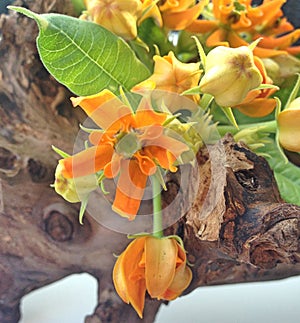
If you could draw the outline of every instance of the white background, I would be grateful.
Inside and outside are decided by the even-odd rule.
[[[200,288],[188,295],[162,306],[154,323],[271,323],[300,323],[300,277],[296,277],[278,281],[259,283],[253,283],[207,287]],[[33,292],[23,298],[22,305],[23,317],[19,323],[83,323],[86,315],[92,313],[97,301],[97,291],[96,280],[88,274],[73,275],[53,284]]]

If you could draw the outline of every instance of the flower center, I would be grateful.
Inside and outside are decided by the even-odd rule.
[[[115,149],[117,153],[122,155],[125,158],[131,158],[136,152],[142,148],[141,142],[138,138],[136,133],[132,132],[128,133],[127,133],[121,137],[115,146]]]

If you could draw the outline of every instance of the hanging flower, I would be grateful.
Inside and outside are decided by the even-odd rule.
[[[277,120],[279,131],[279,141],[282,147],[287,150],[295,152],[300,152],[300,96],[290,103],[288,107],[284,110],[279,113]]]
[[[86,8],[86,12],[79,18],[84,19],[91,20],[109,30],[117,35],[122,37],[128,40],[137,38],[137,25],[148,17],[152,16],[160,26],[162,22],[159,10],[153,2],[148,0],[144,1],[136,0],[129,0],[125,1],[119,0],[85,0]]]
[[[174,30],[183,30],[199,17],[205,5],[210,1],[206,0],[202,0],[198,2],[193,0],[167,0],[158,2],[159,10],[161,11],[163,20],[163,25],[168,28]]]
[[[168,300],[172,300],[178,297],[190,284],[192,277],[192,273],[186,262],[186,254],[181,244],[173,237],[168,237],[158,238],[151,236],[138,238],[131,242],[123,253],[118,258],[114,267],[113,274],[113,279],[116,290],[119,295],[124,302],[132,305],[141,319],[142,318],[146,291],[153,298]]]
[[[193,21],[187,28],[190,32],[207,35],[206,44],[208,47],[221,46],[219,45],[234,47],[245,46],[257,39],[261,37],[264,38],[254,50],[254,55],[261,57],[271,57],[289,52],[294,55],[300,53],[300,46],[292,47],[290,46],[300,38],[300,29],[294,30],[294,28],[283,15],[281,7],[287,0],[264,0],[262,4],[257,6],[251,6],[251,0],[211,0],[211,6],[207,6],[202,14],[205,19],[197,20]]]
[[[88,115],[101,129],[92,130],[88,138],[92,146],[74,155],[60,161],[62,176],[67,179],[76,178],[102,171],[105,178],[118,178],[116,192],[112,208],[119,214],[133,220],[137,214],[144,191],[148,177],[156,173],[158,166],[173,172],[177,170],[175,162],[183,152],[189,150],[187,145],[165,134],[164,123],[169,117],[168,113],[155,112],[146,99],[142,99],[135,113],[112,93],[107,89],[95,95],[84,97],[71,98],[74,106],[80,105]]]
[[[202,79],[201,79],[199,87],[202,92],[210,94],[214,96],[215,100],[220,106],[227,107],[235,106],[241,103],[247,95],[249,91],[259,86],[263,79],[261,74],[254,62],[252,51],[248,46],[244,46],[237,48],[230,48],[222,46],[218,46],[209,52],[206,58],[205,69],[205,73]]]
[[[156,54],[153,59],[155,63],[154,67],[154,71],[152,75],[146,80],[134,86],[132,89],[133,92],[140,92],[152,90],[154,89],[167,91],[180,94],[186,90],[187,90],[198,85],[200,77],[201,71],[199,68],[199,63],[183,63],[178,60],[175,56],[173,52],[169,52],[169,54],[162,57]],[[198,101],[200,96],[196,95],[189,97],[195,101]]]

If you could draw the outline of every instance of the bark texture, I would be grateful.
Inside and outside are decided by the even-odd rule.
[[[86,323],[115,322],[152,322],[161,303],[147,299],[143,320],[139,320],[132,308],[121,301],[114,291],[111,279],[111,274],[115,259],[113,254],[118,254],[129,244],[126,236],[109,230],[97,223],[87,214],[81,227],[78,222],[78,205],[68,203],[55,194],[50,185],[53,181],[55,168],[58,157],[51,149],[51,144],[71,153],[78,128],[78,123],[84,118],[79,109],[73,110],[69,102],[70,93],[46,72],[39,60],[35,44],[37,28],[33,21],[21,15],[11,13],[0,17],[1,38],[0,45],[0,290],[0,323],[18,322],[20,315],[19,307],[21,298],[29,292],[74,273],[88,272],[99,281],[99,300],[94,314],[86,318]],[[198,166],[188,169],[188,190],[182,191],[180,172],[169,176],[167,185],[169,189],[163,196],[164,206],[173,203],[172,210],[178,210],[178,215],[185,214],[181,219],[167,229],[166,233],[175,233],[183,238],[192,267],[194,278],[186,293],[190,292],[199,286],[276,279],[300,274],[299,236],[300,230],[300,207],[282,202],[272,172],[263,158],[257,156],[240,143],[235,143],[229,135],[215,145],[204,148],[198,153]],[[13,4],[27,7],[38,13],[52,12],[73,13],[69,1],[46,0],[42,1],[17,1]],[[174,215],[166,208],[163,215],[167,219]]]

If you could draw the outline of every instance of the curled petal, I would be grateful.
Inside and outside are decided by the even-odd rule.
[[[156,171],[157,168],[153,160],[147,156],[142,154],[138,152],[138,153],[134,154],[137,159],[139,163],[139,166],[141,170],[144,175],[149,176],[153,175]]]
[[[187,267],[185,263],[182,263],[181,265],[176,268],[174,277],[173,281],[169,287],[160,298],[168,300],[170,301],[175,299],[182,294],[182,293],[189,285],[192,279],[192,273],[191,268]]]
[[[113,279],[116,290],[124,302],[129,303],[134,307],[140,318],[142,318],[145,297],[146,287],[144,275],[144,269],[141,269],[138,265],[142,256],[144,251],[145,237],[142,237],[131,242],[124,252],[119,257],[115,265],[113,272]]]
[[[115,153],[114,153],[112,157],[110,162],[104,167],[104,174],[106,178],[115,178],[119,174],[121,165],[121,161],[122,157],[119,154]]]
[[[174,278],[175,273],[177,250],[178,247],[176,242],[174,239],[164,238],[159,239],[154,237],[147,237],[145,241],[145,270],[146,286],[147,290],[151,297],[159,298],[165,292],[172,282]]]
[[[203,10],[205,5],[206,5],[206,1],[201,1],[196,5],[186,10],[174,12],[175,11],[167,11],[163,12],[163,19],[164,25],[171,29],[176,30],[182,30],[186,28],[188,26],[195,20],[196,20]]]

